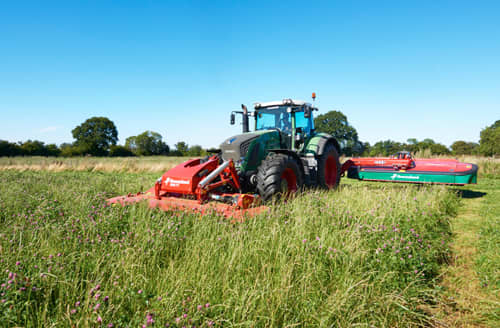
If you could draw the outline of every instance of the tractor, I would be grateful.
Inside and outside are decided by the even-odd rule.
[[[234,125],[236,113],[242,115],[242,134],[230,137],[220,145],[221,156],[224,161],[233,159],[239,178],[243,193],[256,192],[265,200],[270,200],[273,196],[295,192],[304,187],[312,187],[316,186],[327,189],[335,188],[339,184],[341,166],[339,162],[340,146],[336,139],[327,134],[316,132],[314,128],[313,111],[318,110],[310,104],[303,101],[287,99],[280,101],[268,102],[255,104],[253,112],[248,112],[246,106],[242,104],[242,111],[232,112],[230,122]],[[248,131],[250,117],[254,117],[254,128],[252,132]]]
[[[261,202],[285,196],[285,198],[305,187],[335,188],[340,180],[341,170],[345,170],[339,163],[340,146],[336,139],[327,134],[315,132],[312,112],[318,109],[307,102],[289,99],[280,101],[256,103],[253,112],[249,112],[246,106],[242,104],[242,111],[231,111],[230,124],[235,124],[237,113],[242,116],[242,134],[233,136],[225,140],[214,154],[205,158],[192,159],[180,164],[164,173],[148,191],[111,198],[107,203],[125,205],[148,200],[150,207],[165,210],[186,209],[204,213],[216,211],[227,217],[240,218],[252,216],[267,210],[267,206],[258,206]],[[254,117],[254,129],[250,132],[249,125],[250,117]]]

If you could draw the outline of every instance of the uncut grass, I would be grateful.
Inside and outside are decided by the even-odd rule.
[[[31,170],[36,171],[47,171],[60,172],[64,171],[111,172],[127,172],[131,173],[146,172],[164,172],[189,159],[188,157],[157,156],[135,157],[74,157],[70,158],[56,157],[27,156],[25,157],[0,157],[0,170],[11,170],[13,169],[23,171]]]
[[[155,156],[135,157],[74,157],[70,158],[56,157],[27,156],[23,157],[0,157],[0,170],[39,171],[50,171],[54,172],[71,171],[106,172],[140,173],[145,172],[162,173],[191,158],[189,157]],[[455,158],[462,162],[473,163],[479,166],[478,178],[487,177],[494,177],[500,175],[500,158],[476,156],[455,156],[449,155],[435,156],[431,156],[429,152],[416,152],[415,158]],[[342,157],[340,161],[342,163],[346,161],[349,157]]]
[[[124,208],[104,206],[105,197],[143,189],[157,177],[152,174],[116,174],[73,172],[64,173],[3,171],[0,175],[0,322],[6,326],[118,326],[224,326],[273,327],[296,326],[380,326],[405,327],[426,325],[431,320],[418,306],[433,299],[436,275],[448,252],[449,230],[448,217],[454,214],[458,201],[456,195],[439,186],[408,186],[381,184],[344,184],[335,192],[310,191],[288,203],[274,205],[271,213],[235,225],[214,215],[202,217],[195,214],[161,212],[138,206]]]

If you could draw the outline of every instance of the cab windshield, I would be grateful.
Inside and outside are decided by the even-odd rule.
[[[290,115],[287,111],[288,106],[277,106],[263,109],[259,109],[256,115],[256,130],[265,130],[278,128],[282,131],[287,133],[291,133],[291,119]]]

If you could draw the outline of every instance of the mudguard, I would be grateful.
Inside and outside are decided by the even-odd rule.
[[[322,154],[324,150],[326,145],[330,143],[334,145],[339,155],[341,154],[340,146],[337,140],[332,136],[328,134],[324,133],[318,133],[310,139],[306,145],[304,153],[307,154],[314,154],[316,157]]]

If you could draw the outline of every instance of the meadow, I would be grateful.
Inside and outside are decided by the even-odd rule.
[[[35,171],[50,171],[54,172],[71,171],[77,171],[121,172],[132,173],[149,172],[162,173],[180,163],[189,159],[189,157],[157,156],[139,157],[68,157],[70,158],[57,157],[29,156],[25,157],[0,157],[0,170]],[[500,175],[500,158],[483,157],[475,156],[464,155],[453,157],[460,161],[477,164],[481,167],[479,174],[485,174]],[[415,154],[415,158],[425,158],[429,157],[440,158],[450,158],[450,156],[433,156],[427,151],[422,151]],[[339,161],[342,163],[348,158],[342,157]]]
[[[286,203],[274,204],[270,213],[235,224],[215,215],[202,217],[192,213],[155,211],[140,205],[125,208],[106,206],[105,198],[142,190],[150,187],[158,176],[155,165],[174,165],[152,158],[137,162],[138,172],[118,168],[117,162],[131,159],[115,159],[113,169],[88,169],[77,170],[23,169],[2,169],[0,173],[0,325],[35,327],[212,327],[418,327],[435,325],[442,321],[430,308],[439,309],[443,269],[450,261],[454,233],[452,221],[460,210],[462,188],[371,183],[343,180],[338,190],[330,192],[311,190]],[[498,284],[498,208],[489,206],[485,210],[492,225],[485,225],[479,249],[485,250],[475,264],[486,292],[496,295]],[[494,162],[484,175],[492,190],[498,190],[498,167]],[[495,323],[496,313],[491,311],[485,314],[489,323]],[[85,159],[78,159],[65,165],[85,166]],[[490,198],[486,204],[498,204],[498,198]],[[1,159],[1,167],[13,159]],[[41,162],[36,157],[30,165]]]

